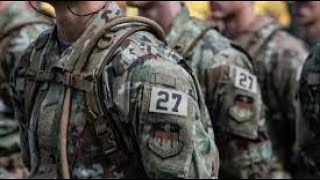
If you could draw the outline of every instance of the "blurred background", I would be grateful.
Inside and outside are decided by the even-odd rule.
[[[294,15],[294,11],[293,7],[294,5],[293,1],[255,1],[255,13],[258,15],[267,15],[272,17],[276,19],[282,26],[291,30],[291,32],[293,27],[294,21],[293,23]],[[191,15],[204,20],[210,18],[211,10],[213,11],[214,9],[213,5],[211,5],[210,1],[185,1],[185,3],[189,9],[191,13]],[[128,6],[126,1],[117,1],[118,4],[126,13],[128,15],[134,16],[138,14],[138,9]],[[54,9],[48,4],[40,1],[40,6],[43,11],[50,15],[54,16]]]

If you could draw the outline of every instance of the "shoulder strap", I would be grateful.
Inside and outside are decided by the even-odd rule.
[[[183,57],[187,55],[187,53],[191,51],[197,44],[206,34],[208,32],[211,30],[215,30],[217,28],[214,26],[209,26],[204,29],[202,31],[197,37],[195,37],[189,47],[187,47],[183,53],[182,52]]]
[[[256,57],[268,44],[272,39],[276,33],[280,31],[281,29],[280,27],[268,24],[267,24],[243,36],[238,39],[237,40],[242,47],[246,49],[251,56],[252,57]],[[263,32],[263,34],[260,33]]]
[[[256,73],[256,63],[253,59],[250,54],[239,45],[236,43],[231,41],[230,43],[231,47],[235,49],[236,50],[237,50],[245,55],[253,66],[253,71],[255,75]],[[250,65],[247,66],[250,67]]]
[[[256,52],[253,57],[256,57],[257,53],[258,54],[266,47],[270,40],[272,40],[275,35],[280,31],[281,31],[281,28],[275,28],[263,42]]]
[[[25,91],[24,95],[25,103],[24,108],[25,106],[25,112],[27,113],[26,118],[30,118],[29,117],[31,113],[32,104],[34,104],[36,90],[38,89],[39,84],[35,81],[31,80],[33,79],[28,78],[28,74],[33,70],[31,69],[38,69],[40,70],[44,68],[45,61],[42,54],[47,41],[48,41],[51,31],[52,30],[47,30],[43,32],[35,42],[35,46],[30,57],[30,62],[28,63],[28,67],[26,67],[25,78],[26,82],[25,83]],[[34,72],[36,77],[37,73],[38,72]]]
[[[180,45],[179,44],[175,44],[174,47],[170,47],[172,48],[178,52],[183,58],[185,58],[189,55],[188,54],[197,44],[206,34],[208,32],[211,30],[216,30],[216,27],[212,25],[208,26],[205,29],[201,30],[201,31],[197,36],[192,39],[192,41],[189,46],[185,47],[180,47]]]

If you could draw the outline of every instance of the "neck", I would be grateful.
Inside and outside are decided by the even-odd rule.
[[[225,30],[228,37],[234,39],[238,37],[239,37],[247,32],[251,29],[253,24],[254,24],[256,17],[254,14],[253,7],[249,6],[244,8],[251,8],[249,9],[240,9],[239,12],[231,16],[226,18],[225,23]]]
[[[140,10],[139,13],[140,15],[151,19],[155,21],[161,25],[167,34],[170,31],[171,27],[172,24],[175,18],[179,13],[181,10],[181,6],[179,2],[180,1],[155,1],[152,5],[152,6],[147,8],[147,9]]]
[[[62,3],[58,3],[54,4],[55,9],[56,13],[56,22],[57,30],[58,34],[57,34],[60,41],[67,43],[72,43],[76,41],[81,35],[85,30],[87,27],[88,22],[92,19],[93,15],[87,16],[78,16],[74,14],[69,10],[64,2]],[[85,1],[83,2],[77,2],[70,4],[70,8],[75,12],[79,13],[80,14],[89,14],[86,12],[92,12],[96,11],[100,8],[106,3],[102,1],[97,3],[98,4],[94,4],[92,3],[97,1],[95,1],[89,2],[91,1]]]
[[[1,1],[0,4],[0,11],[2,11],[6,9],[11,3],[12,5],[12,1]]]

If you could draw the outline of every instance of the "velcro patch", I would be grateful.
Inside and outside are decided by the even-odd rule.
[[[243,90],[251,92],[255,94],[257,93],[257,84],[258,86],[257,78],[256,76],[252,74],[248,71],[244,69],[237,67],[233,67],[235,74],[235,87]]]
[[[167,89],[153,87],[151,93],[151,98],[150,103],[149,112],[159,113],[176,115],[186,117],[188,113],[188,96],[184,92]]]

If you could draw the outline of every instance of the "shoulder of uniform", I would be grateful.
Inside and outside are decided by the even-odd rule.
[[[125,40],[122,43],[115,53],[115,59],[113,62],[117,64],[116,69],[119,75],[123,74],[127,70],[129,70],[142,65],[146,62],[152,60],[158,59],[162,62],[167,61],[173,64],[177,64],[176,63],[183,58],[182,57],[167,47],[165,43],[159,40],[151,33],[142,31],[135,33]]]
[[[188,31],[191,31],[191,33],[200,34],[198,35],[202,34],[202,36],[199,40],[199,41],[202,45],[200,48],[203,50],[208,50],[212,51],[213,55],[225,49],[230,48],[230,40],[225,37],[212,25],[202,20],[200,20],[192,17],[190,21],[193,22],[189,24]]]
[[[305,57],[308,52],[306,44],[301,40],[291,35],[283,30],[279,30],[281,31],[278,31],[272,40],[273,43],[279,51],[283,51],[288,52],[294,56],[299,57]]]
[[[27,64],[29,64],[30,58],[33,51],[36,50],[43,48],[46,43],[48,40],[50,36],[52,30],[48,29],[40,34],[38,38],[27,47],[22,56],[20,60],[18,61],[17,66],[27,67]]]
[[[193,89],[194,91],[195,87],[194,80],[189,72],[182,66],[173,63],[169,61],[157,59],[155,59],[145,62],[139,66],[135,66],[134,68],[130,69],[130,77],[131,77],[130,81],[134,83],[139,82],[156,85],[160,85],[168,87],[185,91]]]
[[[137,81],[148,82],[152,81],[151,77],[159,77],[156,83],[163,84],[170,84],[174,81],[191,81],[192,77],[187,67],[180,66],[178,62],[182,61],[182,57],[173,51],[169,48],[162,42],[155,38],[155,36],[150,33],[146,32],[138,32],[133,35],[123,42],[119,48],[115,56],[114,63],[114,68],[116,75],[121,75],[126,72],[130,73],[133,81]]]
[[[43,48],[44,46],[47,42],[48,41],[51,34],[53,30],[53,28],[50,28],[46,30],[41,33],[35,41],[34,44],[34,48],[39,49]]]

